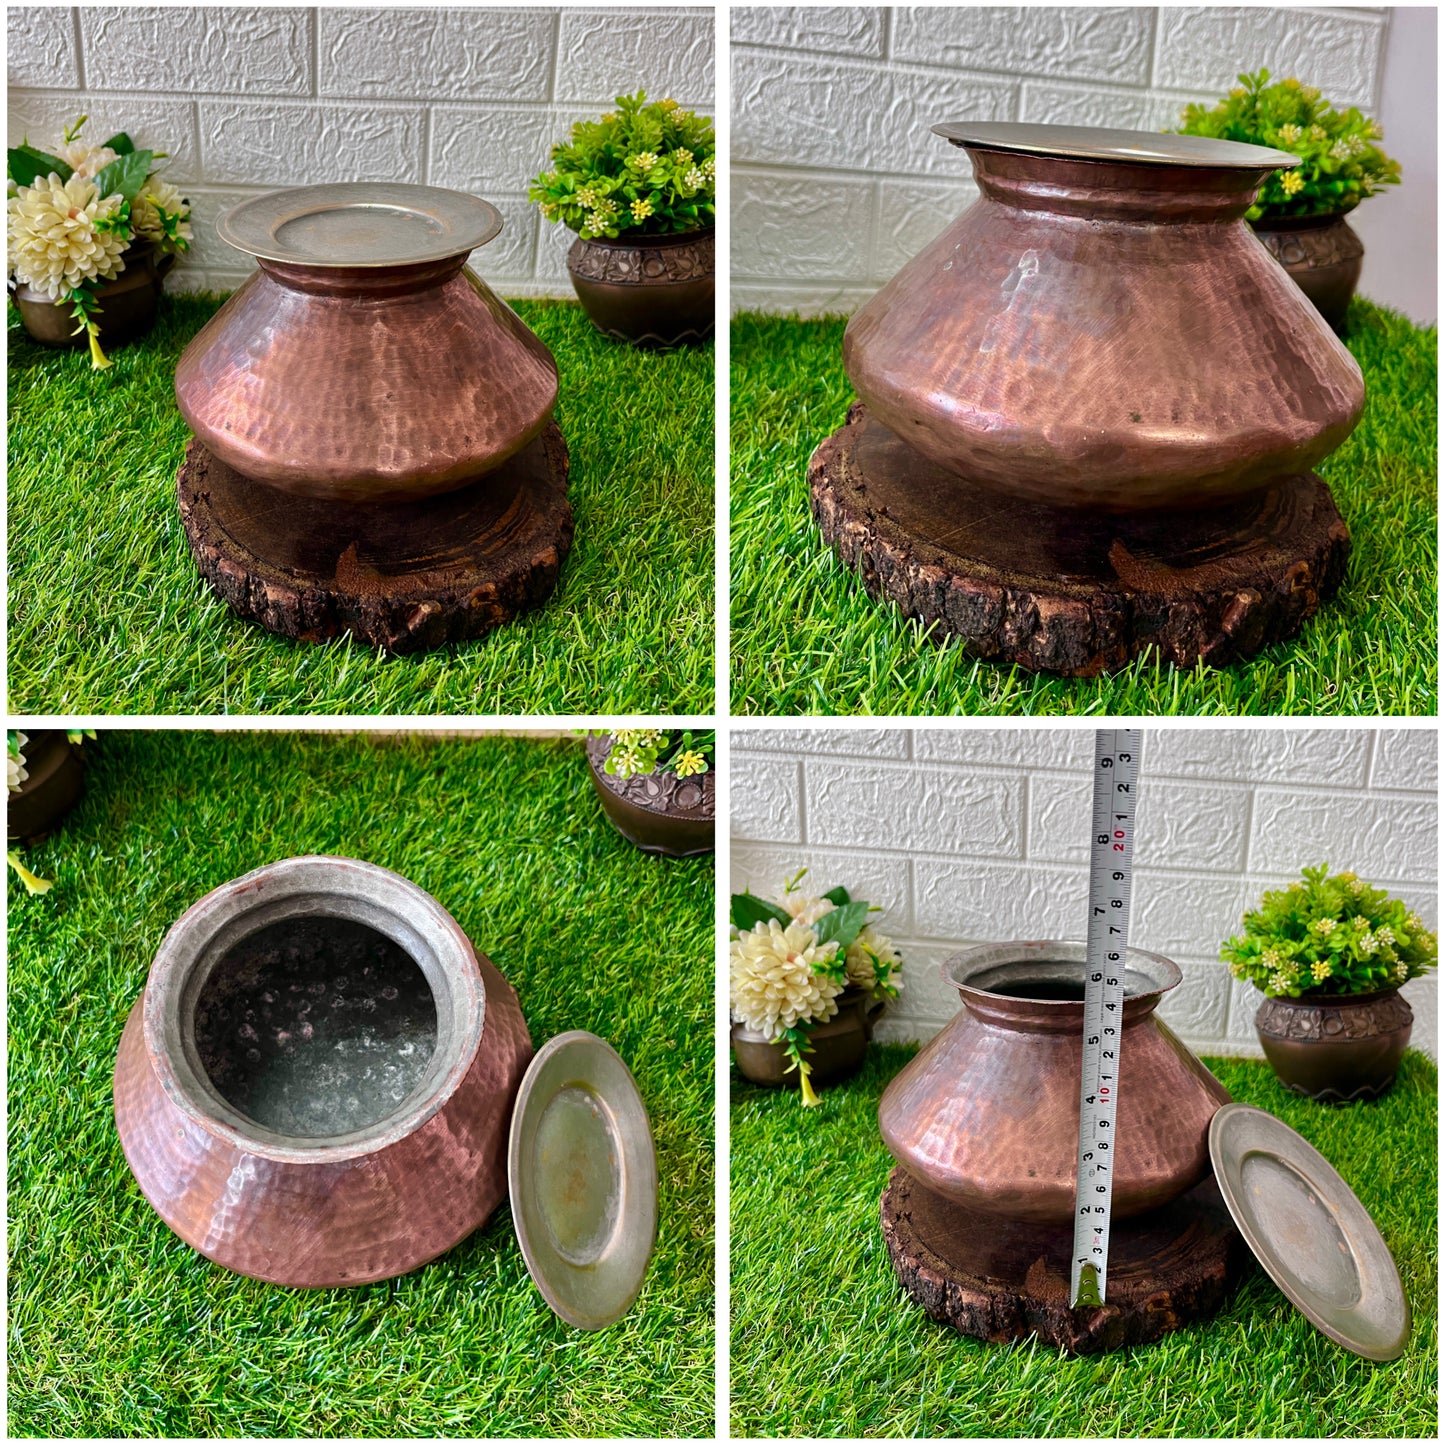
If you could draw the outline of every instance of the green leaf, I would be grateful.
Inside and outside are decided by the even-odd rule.
[[[831,902],[837,907],[842,907],[850,902],[849,894],[845,888],[839,886],[822,895],[824,899]]]
[[[98,195],[103,198],[118,192],[127,203],[133,201],[147,179],[154,156],[153,152],[146,150],[123,155],[103,168],[94,178]]]
[[[790,915],[780,908],[749,893],[731,895],[731,916],[733,924],[742,931],[748,931],[762,921],[773,920],[785,928],[792,921]]]
[[[120,132],[110,138],[103,143],[103,147],[113,150],[119,156],[129,155],[135,151],[135,146],[130,136],[124,132]]]
[[[23,187],[33,186],[38,179],[53,173],[58,175],[63,183],[73,175],[73,169],[64,160],[27,145],[7,150],[8,177]]]
[[[866,902],[850,902],[825,913],[813,927],[820,945],[833,941],[838,942],[840,954],[845,952],[853,943],[866,922],[869,908]]]

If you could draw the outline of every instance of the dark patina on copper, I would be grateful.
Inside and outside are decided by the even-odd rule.
[[[663,771],[623,778],[605,773],[605,764],[613,743],[610,736],[587,738],[586,751],[593,785],[607,817],[620,834],[644,852],[676,857],[688,857],[714,852],[716,772],[712,771],[685,778]]]
[[[355,1285],[408,1272],[445,1252],[480,1226],[505,1196],[507,1135],[512,1101],[533,1050],[515,992],[433,898],[390,871],[344,858],[296,858],[257,870],[201,898],[168,932],[121,1038],[114,1075],[115,1118],[127,1161],[146,1197],[173,1232],[219,1265],[273,1283],[304,1287]]]
[[[1413,1028],[1413,1013],[1409,1004],[1394,988],[1360,995],[1309,995],[1263,999],[1254,1020],[1263,1050],[1284,1088],[1319,1101],[1340,1104],[1381,1097],[1393,1085]]]
[[[616,238],[577,238],[568,251],[567,266],[576,293],[596,328],[605,335],[640,347],[665,349],[706,340],[713,335],[715,320],[715,231],[710,229],[667,235],[625,234]]]

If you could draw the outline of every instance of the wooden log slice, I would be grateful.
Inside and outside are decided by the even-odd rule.
[[[192,438],[178,475],[177,490],[182,524],[200,572],[235,612],[276,633],[311,643],[347,633],[394,653],[418,652],[480,637],[544,601],[554,589],[574,532],[567,495],[568,451],[555,422],[523,452],[466,489],[417,502],[359,505],[306,498],[266,486],[231,469]]]
[[[1312,473],[1288,476],[1262,493],[1220,507],[1186,513],[1114,515],[1054,508],[1012,498],[954,475],[927,460],[855,402],[845,425],[823,442],[810,460],[809,479],[813,511],[825,539],[875,598],[890,600],[908,614],[961,638],[976,655],[1041,671],[1086,677],[1118,669],[1151,647],[1175,666],[1221,665],[1293,635],[1338,588],[1344,576],[1351,541],[1326,484]]]
[[[1054,1228],[1013,1222],[976,1213],[927,1189],[900,1167],[894,1170],[881,1199],[882,1230],[893,1268],[906,1292],[935,1320],[988,1342],[1008,1342],[1032,1334],[1076,1354],[1103,1352],[1148,1342],[1216,1312],[1249,1260],[1248,1254],[1211,1177],[1177,1202],[1138,1218],[1112,1221],[1105,1304],[1098,1308],[1072,1309],[1069,1300],[1071,1235],[1067,1225]]]

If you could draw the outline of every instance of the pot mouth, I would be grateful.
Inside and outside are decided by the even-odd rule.
[[[959,991],[966,1002],[1040,1017],[1065,1019],[1082,1018],[1087,950],[1084,942],[1047,940],[984,945],[952,955],[943,964],[944,979]],[[1125,1000],[1147,1002],[1149,1007],[1183,980],[1179,967],[1164,956],[1129,947],[1125,953],[1123,980]]]
[[[460,258],[493,239],[504,226],[498,209],[480,198],[444,188],[396,183],[351,182],[278,190],[243,201],[226,212],[217,224],[217,234],[227,245],[262,260],[312,269],[359,269],[397,267]]]
[[[1148,165],[1218,169],[1265,170],[1288,169],[1302,164],[1299,157],[1267,147],[1207,137],[1045,123],[959,121],[934,124],[931,132],[961,147],[1004,150],[1065,159]]]
[[[391,871],[347,858],[301,857],[267,865],[207,894],[174,924],[156,954],[146,989],[142,1020],[148,1053],[167,1096],[197,1124],[249,1153],[292,1162],[335,1162],[369,1152],[414,1132],[442,1107],[466,1076],[479,1046],[485,1009],[484,987],[475,955],[462,930],[430,895]]]

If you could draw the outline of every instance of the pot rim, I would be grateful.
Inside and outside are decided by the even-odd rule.
[[[1071,940],[1014,941],[976,946],[950,955],[940,966],[944,981],[956,989],[968,1004],[974,1002],[997,1009],[1000,1005],[1038,1017],[1060,1021],[1083,1016],[1083,999],[1032,999],[1001,992],[987,985],[1000,982],[1011,973],[1040,977],[1040,968],[1050,963],[1063,964],[1053,976],[1072,980],[1086,963],[1086,944]],[[1182,970],[1168,957],[1130,946],[1126,950],[1125,997],[1132,1004],[1147,1002],[1150,1007],[1182,981]]]
[[[394,871],[358,860],[326,855],[307,855],[267,864],[215,889],[193,904],[170,928],[154,957],[143,998],[143,1030],[147,1056],[168,1099],[195,1124],[241,1152],[285,1163],[332,1164],[373,1153],[418,1130],[447,1104],[471,1069],[481,1043],[486,1004],[484,983],[472,945],[458,924],[432,896]],[[262,928],[289,918],[346,917],[385,935],[406,952],[426,978],[437,1012],[437,1040],[421,1082],[398,1108],[358,1130],[300,1141],[253,1121],[222,1097],[208,1077],[195,1046],[192,1022],[197,999],[212,971],[240,942]]]
[[[1303,164],[1300,157],[1273,148],[1215,138],[1114,128],[1028,122],[957,121],[934,124],[932,132],[959,147],[1010,151],[1066,160],[1089,160],[1118,164],[1254,171],[1290,169]]]

